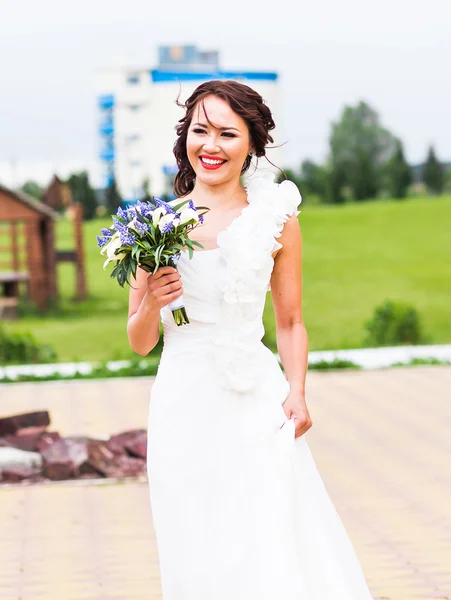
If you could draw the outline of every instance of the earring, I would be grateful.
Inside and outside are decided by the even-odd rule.
[[[249,153],[249,156],[252,158],[254,155],[255,154],[253,150],[252,149]]]

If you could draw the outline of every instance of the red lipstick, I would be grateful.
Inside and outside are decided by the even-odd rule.
[[[200,161],[203,167],[207,170],[215,170],[219,168],[224,164],[225,164],[226,160],[218,157],[207,155],[201,155],[200,157]],[[222,161],[220,162],[217,161]]]

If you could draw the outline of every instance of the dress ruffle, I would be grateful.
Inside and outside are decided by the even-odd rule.
[[[278,184],[274,182],[274,174],[252,178],[247,186],[247,196],[248,204],[227,229],[219,234],[217,242],[226,265],[221,285],[223,300],[215,341],[214,352],[218,373],[224,387],[243,393],[251,391],[254,387],[259,368],[259,361],[254,358],[264,333],[261,317],[264,307],[265,293],[268,289],[274,264],[273,253],[283,246],[275,239],[280,237],[285,223],[292,214],[299,214],[298,207],[302,200],[301,195],[296,185],[288,180]]]

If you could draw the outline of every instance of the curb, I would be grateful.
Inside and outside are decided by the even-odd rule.
[[[314,365],[321,361],[332,362],[337,359],[350,361],[364,369],[373,369],[384,368],[399,364],[408,364],[414,359],[434,359],[446,362],[451,362],[451,345],[429,345],[427,346],[406,346],[326,351],[315,351],[309,353],[309,365]],[[0,367],[0,378],[7,376],[11,379],[15,379],[20,375],[31,375],[43,377],[55,374],[70,376],[80,373],[85,375],[90,374],[94,367],[98,366],[98,363],[82,362],[71,363],[37,364]],[[106,363],[107,368],[113,372],[131,364],[130,360],[112,361]],[[146,358],[141,363],[146,364]],[[279,356],[275,354],[279,361]]]

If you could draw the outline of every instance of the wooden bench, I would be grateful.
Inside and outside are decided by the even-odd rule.
[[[17,308],[19,301],[19,283],[28,283],[28,276],[26,273],[12,272],[7,272],[5,273],[0,273],[0,288],[2,291],[2,295],[0,295],[0,319],[11,319],[9,320],[17,319]]]

